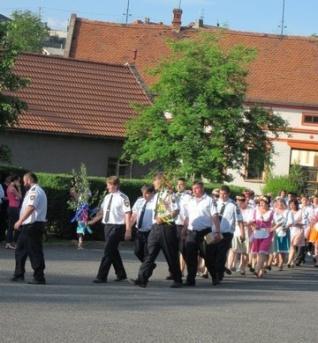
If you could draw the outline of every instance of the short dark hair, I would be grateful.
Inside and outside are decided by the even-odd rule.
[[[197,185],[198,185],[203,188],[204,188],[204,183],[201,181],[197,180],[193,182],[192,186]]]
[[[299,202],[295,199],[293,199],[289,201],[289,207],[292,203],[295,205],[297,212],[299,209]]]
[[[118,185],[120,185],[120,181],[119,177],[115,176],[110,176],[106,178],[106,182],[112,185],[120,186]]]
[[[143,185],[141,189],[142,192],[149,193],[154,193],[155,190],[153,186],[151,185]]]
[[[38,177],[32,172],[27,172],[24,176],[24,177],[30,178],[33,183],[37,183],[38,181]]]
[[[177,179],[179,180],[177,181],[181,181],[186,183],[186,179],[182,177],[181,177]]]
[[[223,191],[229,194],[230,194],[230,189],[227,185],[223,185],[220,187],[220,191]]]

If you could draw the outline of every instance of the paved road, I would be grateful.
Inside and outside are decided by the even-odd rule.
[[[0,343],[49,342],[136,342],[140,343],[163,342],[264,343],[275,342],[318,343],[318,270],[308,266],[281,272],[273,271],[264,280],[257,280],[251,275],[244,277],[236,275],[227,278],[221,286],[211,287],[209,280],[199,280],[196,288],[169,289],[169,281],[163,280],[167,273],[167,267],[163,260],[159,259],[158,266],[148,287],[144,290],[131,285],[127,282],[117,283],[112,281],[114,274],[110,275],[108,284],[96,285],[91,282],[95,276],[102,253],[102,245],[91,242],[85,250],[78,251],[71,245],[49,245],[45,247],[47,266],[47,286],[41,286],[9,283],[15,261],[13,252],[0,248]],[[129,277],[135,277],[139,264],[133,254],[131,247],[126,245],[121,250]],[[26,278],[31,279],[31,268],[28,263]]]

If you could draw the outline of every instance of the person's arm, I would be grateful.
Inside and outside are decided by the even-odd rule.
[[[239,228],[240,232],[240,238],[241,242],[244,242],[246,238],[245,235],[244,225],[242,221],[238,221]]]
[[[103,209],[100,209],[94,217],[94,218],[87,222],[87,225],[93,225],[101,220],[102,220],[103,216]]]
[[[22,195],[21,188],[12,187],[12,192],[15,196],[16,198],[20,200],[22,199]]]
[[[30,206],[27,206],[24,212],[20,217],[18,221],[14,224],[14,228],[15,230],[19,230],[24,221],[34,212],[35,208],[33,206],[29,205]]]
[[[131,238],[131,225],[130,227],[131,219],[131,212],[126,212],[125,215],[125,225],[126,229],[125,234],[125,240],[130,240]]]
[[[215,213],[212,217],[212,224],[215,229],[214,234],[215,232],[215,235],[219,236],[221,233],[220,228],[220,224],[219,217],[217,213]]]

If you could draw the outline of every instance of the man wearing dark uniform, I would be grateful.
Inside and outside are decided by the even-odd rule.
[[[25,263],[28,255],[34,272],[33,277],[33,281],[29,282],[31,284],[45,284],[46,282],[44,275],[45,264],[43,252],[42,239],[47,212],[47,198],[45,193],[41,187],[37,184],[38,180],[36,175],[30,172],[24,175],[23,180],[25,188],[28,189],[22,204],[19,220],[14,224],[14,230],[21,230],[16,246],[15,255],[16,265],[14,275],[11,281],[16,282],[24,281],[25,267]]]
[[[120,241],[124,240],[126,230],[129,231],[130,213],[131,212],[129,198],[123,193],[119,189],[120,182],[119,178],[115,176],[111,176],[106,179],[107,189],[109,193],[106,195],[101,205],[101,208],[97,215],[87,224],[91,225],[101,220],[104,225],[105,242],[104,255],[101,261],[97,276],[93,283],[106,283],[108,275],[111,265],[113,265],[117,277],[114,281],[121,281],[127,279],[127,275],[125,270],[123,264],[118,248]]]

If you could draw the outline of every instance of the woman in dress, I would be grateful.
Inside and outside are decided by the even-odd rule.
[[[297,200],[291,200],[289,203],[289,209],[292,214],[294,219],[294,223],[290,228],[290,248],[288,260],[287,265],[289,268],[294,267],[295,263],[296,256],[296,252],[299,252],[301,248],[305,246],[305,240],[304,227],[305,223],[304,212],[303,210],[299,208],[299,204]]]
[[[246,275],[246,267],[248,263],[248,256],[250,243],[250,239],[252,232],[251,225],[254,219],[254,208],[250,207],[247,198],[243,195],[236,196],[236,201],[239,208],[241,212],[243,219],[243,224],[246,238],[243,242],[241,239],[241,233],[239,225],[237,223],[235,230],[232,241],[232,247],[231,252],[228,259],[228,266],[230,270],[235,271],[238,258],[240,258],[240,262],[239,266],[241,275]]]
[[[259,206],[255,209],[254,220],[252,226],[253,231],[252,238],[252,242],[251,253],[256,256],[256,260],[255,275],[259,278],[263,277],[264,273],[265,264],[268,258],[269,252],[272,243],[273,231],[272,232],[274,212],[269,208],[270,203],[270,199],[264,196],[259,199]]]
[[[17,240],[18,231],[14,232],[14,224],[18,221],[21,202],[22,197],[20,179],[18,176],[15,175],[10,178],[10,182],[7,188],[8,208],[7,210],[8,214],[8,219],[9,223],[7,233],[6,243],[5,248],[8,249],[16,249],[14,244]]]
[[[274,224],[273,231],[275,231],[274,248],[275,252],[277,255],[278,263],[278,267],[281,272],[285,261],[289,253],[290,243],[290,227],[293,225],[294,221],[292,213],[287,207],[284,199],[279,199],[275,202],[274,217]]]
[[[316,193],[313,198],[313,210],[312,215],[310,219],[310,229],[308,233],[308,240],[309,244],[313,245],[313,249],[311,249],[312,253],[313,254],[314,266],[318,268],[318,196]]]

